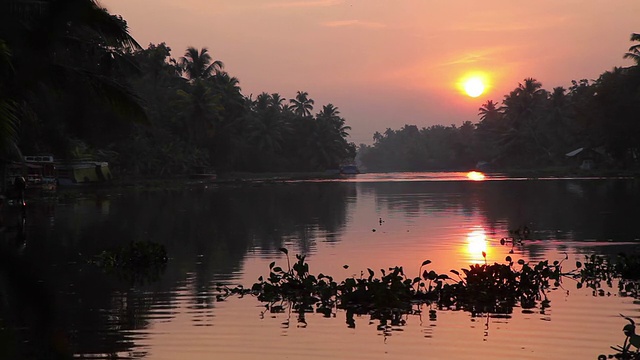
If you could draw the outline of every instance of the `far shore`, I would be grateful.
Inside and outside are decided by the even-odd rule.
[[[231,172],[193,178],[188,175],[183,175],[160,177],[135,177],[125,176],[118,178],[107,184],[97,184],[96,187],[139,187],[143,188],[168,186],[182,184],[232,184],[273,183],[300,180],[335,179],[357,176],[359,175],[344,175],[329,171],[319,171],[317,172],[267,172],[261,173],[239,172]],[[583,170],[572,168],[547,168],[543,169],[511,169],[482,171],[487,174],[499,174],[503,176],[522,178],[574,177],[587,178],[599,178],[640,177],[640,170],[636,169],[632,170],[601,169],[589,170]],[[428,170],[419,172],[445,172],[452,171],[459,172],[468,170],[454,169],[448,170]]]
[[[213,186],[255,186],[263,184],[282,183],[295,181],[337,179],[359,175],[342,175],[338,173],[329,171],[322,172],[274,172],[264,173],[232,172],[206,175],[202,173],[196,177],[185,175],[155,177],[151,176],[116,176],[112,181],[103,183],[80,184],[71,186],[62,186],[58,188],[58,194],[74,197],[73,193],[97,193],[110,192],[116,189],[149,190],[165,190],[180,189],[188,187]],[[483,171],[486,175],[496,174],[509,177],[530,179],[551,178],[640,178],[640,170],[620,170],[608,169],[586,170],[562,168],[547,168],[543,169],[511,169]],[[468,171],[460,169],[452,169],[450,170],[432,170],[423,172]],[[33,194],[29,197],[33,198],[46,197],[43,191],[42,196]],[[7,197],[11,198],[10,192]]]

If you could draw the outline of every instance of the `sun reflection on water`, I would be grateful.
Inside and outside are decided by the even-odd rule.
[[[473,263],[484,263],[485,259],[483,253],[487,256],[489,256],[489,250],[487,238],[485,231],[481,228],[476,228],[467,234],[467,238],[465,251],[469,261]]]

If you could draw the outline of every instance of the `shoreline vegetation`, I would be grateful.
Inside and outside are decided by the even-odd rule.
[[[513,173],[534,177],[538,174],[557,176],[556,171],[546,172],[548,167],[569,167],[638,169],[640,165],[640,127],[636,121],[640,108],[637,96],[640,86],[640,34],[631,34],[632,46],[620,56],[632,60],[634,65],[606,70],[595,79],[570,80],[572,85],[546,90],[535,78],[527,77],[500,100],[487,99],[478,109],[478,119],[470,119],[459,125],[409,125],[372,134],[373,145],[350,143],[351,127],[335,104],[316,104],[308,92],[301,90],[287,98],[278,93],[243,94],[238,79],[227,72],[222,61],[215,59],[209,49],[190,47],[176,57],[165,43],[149,44],[145,49],[131,37],[126,20],[105,10],[92,1],[79,0],[80,12],[66,3],[15,1],[0,6],[0,86],[0,146],[4,165],[19,157],[16,153],[53,156],[68,160],[88,158],[108,163],[121,173],[139,177],[163,177],[167,175],[197,173],[197,169],[214,169],[219,173],[239,174],[234,179],[255,181],[259,178],[276,181],[286,176],[295,179],[357,161],[370,171],[426,171],[438,169],[471,168],[478,164],[485,164],[495,169],[542,169],[531,172],[519,170]],[[446,117],[438,119],[417,119],[418,124],[450,123]],[[278,175],[248,175],[267,171]]]

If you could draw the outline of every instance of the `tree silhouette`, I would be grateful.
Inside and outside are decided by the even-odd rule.
[[[183,57],[180,58],[179,64],[185,77],[190,80],[201,79],[205,79],[220,73],[225,65],[219,60],[212,61],[212,58],[208,52],[208,48],[204,47],[199,51],[194,47],[188,47]]]
[[[295,115],[302,117],[306,117],[310,116],[313,109],[314,101],[313,99],[308,98],[308,92],[298,91],[295,99],[290,99],[290,105]]]

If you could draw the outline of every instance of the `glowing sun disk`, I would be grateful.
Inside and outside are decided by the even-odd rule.
[[[475,77],[469,79],[464,83],[464,87],[465,91],[470,97],[474,97],[474,98],[479,96],[484,92],[485,88],[484,84],[480,78]]]
[[[475,98],[488,92],[492,87],[491,73],[479,70],[473,70],[460,74],[456,83],[456,87],[460,94],[473,98]]]

